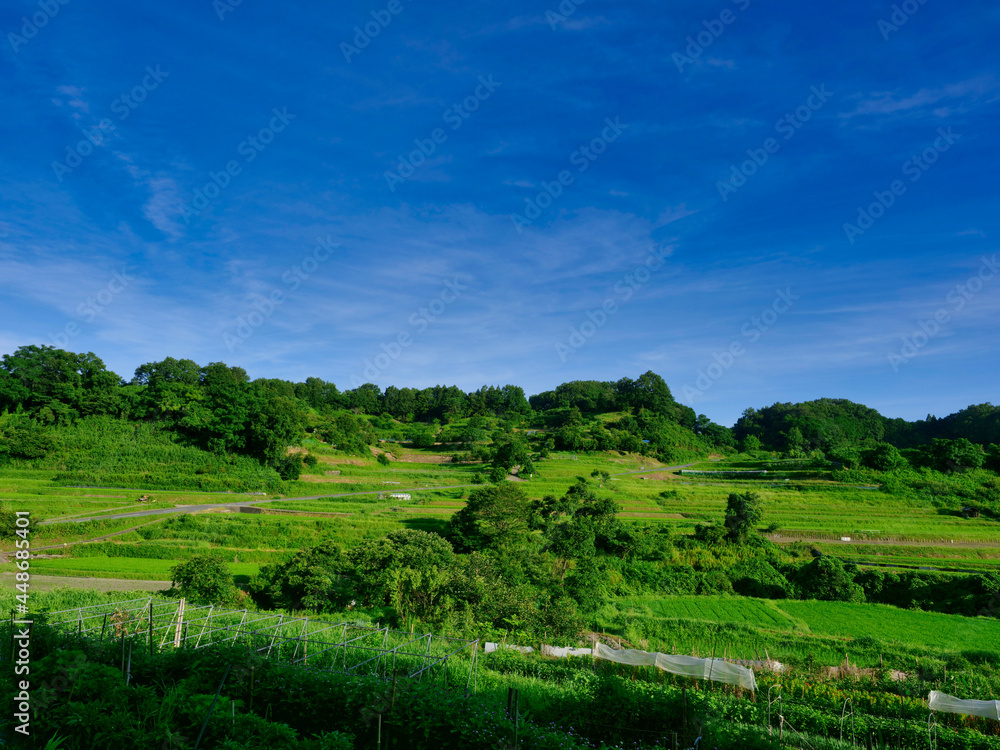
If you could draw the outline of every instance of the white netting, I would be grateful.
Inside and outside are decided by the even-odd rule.
[[[736,685],[755,691],[757,687],[752,669],[721,659],[703,659],[695,657],[652,653],[639,650],[617,650],[597,642],[596,650],[581,648],[555,647],[548,645],[541,645],[541,651],[544,655],[560,658],[572,656],[594,657],[627,665],[652,666],[674,674]],[[524,653],[530,653],[535,650],[530,647],[484,642],[484,651],[488,654],[503,648],[515,650]],[[752,663],[776,671],[782,671],[785,667],[777,661]]]
[[[752,660],[730,659],[725,660],[730,663],[748,667],[764,669],[778,673],[784,672],[786,668],[782,663],[774,660]]]
[[[595,649],[595,657],[625,664],[652,666],[674,674],[742,686],[756,692],[756,683],[752,670],[718,659],[703,659],[687,656],[668,655],[660,653],[653,653],[637,650],[616,650],[597,642]]]
[[[937,691],[931,691],[928,700],[930,710],[935,711],[965,715],[982,717],[1000,721],[1000,701],[963,700]]]
[[[586,648],[554,647],[549,645],[542,645],[541,650],[544,655],[561,658],[586,656],[589,657],[593,654],[592,649]]]
[[[531,647],[525,647],[509,644],[500,644],[492,642],[484,642],[484,653],[488,654],[496,651],[501,648],[511,649],[523,653],[531,653],[535,650]]]

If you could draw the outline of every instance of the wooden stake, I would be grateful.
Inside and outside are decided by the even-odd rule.
[[[179,603],[177,615],[177,621],[175,629],[174,642],[174,647],[179,648],[181,639],[183,618],[185,606],[185,600],[183,597]]]

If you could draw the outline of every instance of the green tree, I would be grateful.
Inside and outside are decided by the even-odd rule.
[[[879,471],[887,472],[903,468],[907,465],[907,461],[893,445],[883,442],[863,451],[861,455],[862,466]]]
[[[412,437],[412,442],[415,447],[423,449],[431,448],[435,443],[435,434],[430,430],[422,429],[415,431]]]
[[[964,438],[950,439],[937,438],[932,441],[931,445],[925,448],[924,452],[933,468],[944,473],[955,473],[970,469],[980,468],[986,459],[986,455],[981,447]]]
[[[548,552],[556,558],[556,569],[560,582],[564,581],[567,572],[573,560],[590,558],[595,555],[595,533],[592,525],[581,518],[575,518],[570,521],[550,525],[545,534],[544,551]]]
[[[496,447],[492,466],[503,468],[508,475],[516,465],[524,465],[530,461],[530,453],[526,444],[523,439],[505,434],[501,439],[501,441]]]
[[[865,598],[864,590],[856,583],[840,561],[833,557],[823,555],[799,569],[796,579],[802,598],[830,601],[864,602]]]
[[[231,603],[236,597],[236,588],[227,564],[215,554],[196,555],[186,561],[179,563],[171,568],[172,588],[178,589],[181,595],[192,602],[216,604]]]
[[[0,464],[6,459],[21,459],[32,460],[44,457],[54,444],[48,428],[44,428],[36,421],[30,418],[25,414],[10,414],[0,413]]]
[[[289,454],[275,461],[273,465],[281,478],[286,481],[294,481],[300,478],[303,464],[302,459],[298,454]]]
[[[439,619],[450,607],[450,600],[446,594],[456,563],[454,550],[447,540],[434,533],[407,529],[391,532],[380,539],[363,542],[347,553],[359,582],[358,594],[376,605],[391,604],[402,618],[413,616],[428,620]]]
[[[44,411],[54,421],[69,423],[81,416],[104,414],[117,415],[120,407],[118,389],[122,383],[120,376],[107,370],[102,360],[92,353],[78,354],[48,346],[29,345],[18,348],[13,354],[5,354],[0,360],[0,368],[5,374],[0,379],[0,408],[15,408],[20,405],[31,415],[40,414]]]
[[[610,473],[606,471],[602,471],[598,469],[594,469],[591,474],[591,477],[599,479],[599,488],[603,486],[603,483],[610,481],[611,477]]]
[[[994,444],[990,444],[986,451],[986,455],[983,466],[988,469],[996,473],[1000,474],[1000,445]]]
[[[353,570],[341,548],[330,539],[316,546],[297,551],[288,562],[264,565],[259,574],[251,580],[250,593],[258,605],[270,608],[282,608],[291,610],[310,609],[316,612],[338,610],[349,603],[353,597],[353,589],[345,575]]]
[[[752,537],[757,535],[757,527],[763,517],[760,496],[754,492],[729,494],[725,519],[728,540],[738,544],[745,544]]]
[[[750,434],[745,437],[742,442],[741,448],[742,452],[750,455],[754,455],[762,450],[762,445],[760,439],[755,435]]]
[[[502,482],[498,484],[484,486],[472,492],[464,508],[453,515],[450,521],[449,535],[459,547],[470,550],[482,550],[488,548],[513,547],[521,546],[528,531],[529,500],[519,485],[511,482]]]
[[[786,436],[785,447],[787,452],[796,453],[802,450],[805,446],[805,439],[801,429],[797,426],[793,426],[788,432]]]

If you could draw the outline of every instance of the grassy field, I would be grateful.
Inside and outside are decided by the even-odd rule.
[[[175,560],[132,558],[54,558],[33,560],[31,566],[33,572],[42,575],[73,577],[118,578],[140,580],[160,580],[169,582],[171,578],[170,569],[181,561]],[[259,572],[259,565],[254,563],[227,563],[233,576],[247,578]]]
[[[75,488],[54,484],[55,470],[4,469],[0,474],[0,499],[48,524],[37,526],[33,540],[34,547],[66,545],[64,554],[101,568],[76,566],[74,575],[96,575],[135,579],[138,561],[148,562],[162,572],[168,560],[177,561],[212,549],[224,557],[258,565],[288,558],[300,548],[331,538],[347,547],[396,529],[411,528],[441,532],[475,487],[473,477],[484,470],[481,465],[450,463],[450,456],[458,447],[439,445],[424,451],[396,443],[381,444],[396,459],[386,468],[370,457],[344,456],[313,440],[307,447],[320,461],[297,482],[287,483],[281,495],[251,495],[239,493]],[[556,452],[538,463],[535,477],[520,484],[531,498],[562,494],[579,476],[601,484],[599,492],[616,500],[624,520],[664,525],[677,534],[691,534],[698,523],[723,519],[728,493],[752,488],[764,497],[764,523],[779,527],[770,537],[779,544],[802,540],[816,543],[824,553],[859,562],[935,568],[946,567],[989,571],[1000,567],[1000,524],[987,518],[969,519],[941,511],[931,499],[907,498],[838,483],[806,462],[708,461],[691,467],[700,470],[753,470],[768,466],[769,479],[755,479],[679,474],[652,459],[612,452],[587,454]],[[183,506],[266,500],[258,506],[265,513],[209,512],[186,514]],[[174,509],[172,514],[74,523],[67,521],[153,509]],[[402,502],[388,497],[391,492],[408,492],[412,499]],[[124,531],[94,547],[84,542]],[[611,473],[611,480],[591,479],[593,471]],[[796,476],[803,479],[773,481],[771,475]],[[142,494],[149,494],[156,502],[137,503]],[[0,551],[10,551],[12,542],[5,542]],[[851,544],[838,541],[842,536],[851,536]],[[0,570],[14,570],[8,562]]]
[[[805,635],[834,636],[845,639],[872,638],[888,645],[917,645],[942,651],[985,650],[1000,652],[1000,621],[994,618],[970,618],[954,615],[900,609],[885,605],[832,602],[779,600],[763,600],[739,597],[699,596],[676,596],[672,597],[637,597],[618,601],[619,609],[629,616],[665,619],[680,619],[749,626],[756,628]]]
[[[874,638],[887,643],[914,644],[945,650],[983,650],[1000,652],[1000,622],[996,618],[980,617],[971,618],[938,613],[906,610],[879,604],[855,604],[842,602],[789,601],[775,602],[780,609],[807,626],[810,632],[854,638]]]
[[[700,620],[722,623],[747,624],[762,628],[787,631],[802,630],[801,625],[780,609],[772,601],[738,597],[678,596],[674,597],[637,597],[619,601],[633,612],[648,612],[654,617]]]

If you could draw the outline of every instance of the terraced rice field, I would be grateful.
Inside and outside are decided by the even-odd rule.
[[[767,600],[731,597],[679,596],[659,598],[650,597],[619,600],[637,612],[648,609],[654,617],[701,620],[723,623],[741,623],[763,628],[782,630],[799,630],[799,624]]]
[[[953,651],[969,650],[1000,651],[1000,620],[986,617],[969,618],[955,615],[899,609],[888,605],[833,602],[785,600],[774,601],[737,597],[703,596],[625,598],[618,601],[619,608],[630,616],[698,620],[726,624],[748,625],[763,629],[848,638],[873,638],[887,644],[909,644]]]
[[[32,561],[32,571],[40,575],[47,575],[73,577],[110,577],[134,580],[171,580],[170,569],[181,561],[177,560],[145,559],[141,558],[96,558],[37,559]],[[259,572],[259,565],[252,563],[227,563],[234,576],[252,576]]]

